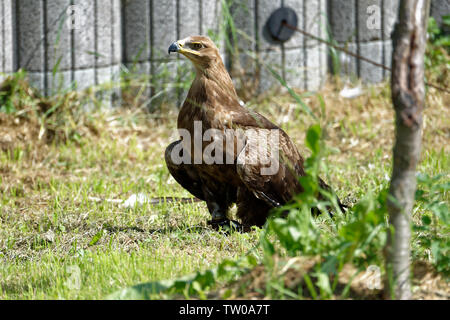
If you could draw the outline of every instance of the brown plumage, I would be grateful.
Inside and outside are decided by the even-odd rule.
[[[196,197],[205,201],[212,216],[212,224],[216,226],[230,223],[227,217],[227,210],[233,203],[237,203],[237,215],[244,226],[262,226],[268,217],[270,209],[284,204],[291,200],[293,196],[303,191],[297,177],[305,175],[302,157],[292,141],[284,131],[260,114],[249,110],[241,106],[231,79],[223,63],[217,48],[209,38],[201,36],[192,36],[174,43],[169,47],[169,52],[178,52],[187,57],[193,64],[196,70],[196,76],[178,116],[178,129],[186,129],[194,139],[194,121],[202,121],[202,134],[208,129],[217,129],[219,137],[225,140],[225,129],[252,129],[257,133],[277,132],[279,137],[278,150],[279,154],[278,169],[276,173],[268,175],[261,174],[262,167],[271,165],[256,163],[242,163],[243,158],[249,155],[252,147],[258,145],[260,136],[242,135],[235,135],[232,140],[233,148],[229,156],[234,161],[226,163],[226,154],[222,155],[223,164],[194,163],[194,143],[182,150],[187,153],[192,164],[176,164],[172,157],[174,150],[184,144],[180,139],[167,147],[165,155],[166,163],[170,172],[178,183]],[[270,153],[276,145],[270,144],[266,151]],[[320,179],[321,186],[326,189],[331,189]],[[211,142],[203,141],[202,150]],[[227,148],[224,142],[223,149]]]

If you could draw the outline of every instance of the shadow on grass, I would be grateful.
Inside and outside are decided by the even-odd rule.
[[[159,233],[160,234],[166,234],[183,231],[187,233],[200,233],[205,230],[208,231],[215,232],[215,230],[211,228],[200,225],[197,225],[185,228],[176,227],[176,226],[172,227],[168,227],[155,229],[145,230],[141,228],[135,226],[125,227],[113,226],[107,225],[109,226],[104,226],[104,229],[111,233],[115,233],[132,231],[151,234]]]

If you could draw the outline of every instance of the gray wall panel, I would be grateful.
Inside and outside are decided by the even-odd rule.
[[[222,12],[221,0],[202,0],[201,3],[201,34],[208,35],[208,31],[211,31],[217,34],[219,32],[220,24],[220,19]]]
[[[47,90],[47,94],[52,95],[52,94],[56,94],[59,92],[68,90],[71,88],[72,78],[72,72],[73,71],[70,70],[66,71],[60,71],[56,73],[51,72],[47,72],[46,76]]]
[[[306,90],[319,90],[324,80],[321,76],[321,67],[320,50],[320,46],[314,47],[307,47],[305,51],[306,53]]]
[[[295,88],[304,89],[306,88],[305,79],[306,70],[305,67],[306,62],[303,48],[298,48],[296,49],[287,49],[285,52],[285,79],[288,85]]]
[[[329,20],[330,20],[332,35],[333,39],[339,42],[348,42],[355,41],[356,37],[356,11],[355,0],[329,0],[328,3]]]
[[[74,40],[74,65],[75,69],[95,68],[96,59],[95,56],[96,47],[95,43],[96,39],[95,28],[95,17],[96,19],[94,1],[86,0],[74,0],[74,4],[80,8],[81,11],[82,27],[73,30]]]
[[[393,49],[392,42],[388,40],[389,41],[384,41],[384,55],[383,57],[384,61],[384,65],[385,65],[390,68],[392,64],[392,51]],[[385,70],[384,71],[384,77],[390,76],[389,75],[389,71]]]
[[[298,21],[298,27],[299,27],[303,29],[304,28],[304,24],[305,22],[303,18],[304,16],[304,11],[305,1],[308,1],[306,0],[284,0],[284,6],[292,9],[297,13]],[[289,40],[284,43],[284,47],[287,48],[295,48],[302,47],[304,46],[304,42],[305,40],[303,34],[297,32],[293,34],[293,35]]]
[[[321,18],[322,20],[320,1],[309,1],[305,7],[304,15],[302,21],[304,18],[305,23],[304,27],[306,31],[323,39],[323,35],[321,33]],[[307,37],[305,39],[305,47],[318,46],[318,41],[311,38]]]
[[[379,63],[386,63],[390,58],[390,52],[387,51],[391,46],[390,36],[396,19],[399,0],[328,0],[328,9],[333,36],[340,46],[347,47],[349,51],[355,53]],[[365,82],[379,82],[389,75],[389,72],[385,71],[381,68],[353,57],[349,56],[344,53],[340,53],[341,67],[341,75],[345,75],[351,78],[359,77]]]
[[[358,60],[354,57],[347,54],[343,52],[338,52],[339,56],[340,66],[341,75],[346,75],[350,77],[350,78],[354,78],[358,77]],[[346,43],[346,44],[342,46],[348,50],[348,51],[352,53],[356,53],[357,51],[358,45],[355,43]]]
[[[321,78],[323,82],[324,81],[327,79],[328,67],[328,47],[324,44],[319,44],[318,48],[320,57],[320,80]]]
[[[200,19],[200,2],[197,0],[182,0],[178,2],[178,33],[177,37],[180,39],[193,35],[199,35],[201,26]],[[169,43],[167,47],[171,44]]]
[[[360,43],[360,54],[365,57],[369,59],[378,63],[383,63],[383,54],[382,56],[383,48],[383,41],[372,41],[374,42]],[[381,82],[383,79],[383,69],[375,66],[374,65],[364,61],[360,61],[360,76],[363,81],[370,82]]]
[[[359,42],[376,41],[382,39],[382,0],[359,0],[357,3],[358,13],[357,11],[358,21],[357,30]]]
[[[450,15],[450,0],[431,0],[431,9],[430,7],[431,14],[441,26],[442,20],[443,16],[448,15]],[[447,30],[447,32],[450,32],[450,30]]]
[[[151,45],[150,41],[151,27],[151,20],[150,6],[148,1],[127,0],[123,2],[123,26],[124,30],[123,35],[124,35],[123,42],[125,56],[124,57],[125,62],[141,61],[149,61],[151,58]]]
[[[398,11],[398,7],[400,2],[400,0],[388,0],[390,1],[385,0],[384,2],[383,0],[383,39],[389,39],[391,38],[391,34],[393,30],[395,22],[397,18]]]
[[[0,73],[5,72],[5,65],[6,47],[3,36],[5,32],[6,22],[6,18],[4,15],[4,2],[0,2]],[[4,80],[3,79],[1,73],[0,76],[0,81]]]
[[[123,48],[122,39],[122,28],[121,5],[121,0],[112,0],[112,6],[110,10],[112,10],[112,24],[113,22],[112,30],[112,34],[113,38],[111,40],[112,49],[113,57],[112,55],[113,71],[122,61],[122,46]],[[114,71],[113,74],[114,76]]]
[[[16,25],[18,29],[18,39],[19,61],[19,66],[29,71],[46,71],[45,60],[44,14],[43,1],[27,0],[17,0],[18,10],[18,15]]]
[[[0,5],[3,9],[6,3],[12,16],[2,29],[2,37],[8,38],[8,46],[2,45],[0,51],[11,51],[8,63],[8,72],[12,72],[21,67],[30,73],[28,77],[31,83],[45,94],[51,94],[70,88],[73,80],[78,82],[77,89],[83,89],[107,79],[105,75],[112,76],[111,68],[118,67],[121,62],[121,33],[120,2],[116,0],[48,0],[44,1],[22,0],[13,1],[6,0]],[[109,68],[108,74],[102,70],[97,73],[97,68]]]
[[[52,71],[54,67],[61,71],[66,70],[70,70],[72,66],[71,39],[71,32],[67,24],[67,16],[66,12],[71,3],[70,0],[46,0],[47,31],[46,34],[47,38],[46,43],[48,71]]]
[[[256,14],[252,22],[252,15],[246,15],[239,5],[251,1],[238,1],[232,8],[232,13],[237,27],[249,31],[250,36],[254,33],[253,38],[248,39],[238,33],[239,37],[238,43],[241,48],[254,39],[257,43],[256,48],[261,66],[259,70],[251,67],[245,69],[249,81],[259,81],[259,91],[263,92],[272,86],[280,86],[279,82],[263,65],[267,64],[271,67],[291,85],[298,88],[318,89],[326,77],[327,65],[327,51],[323,45],[319,45],[317,40],[308,39],[299,33],[294,33],[291,39],[284,43],[274,40],[268,30],[268,20],[274,11],[283,6],[291,8],[296,12],[298,19],[298,27],[321,38],[326,38],[326,22],[327,4],[326,0],[314,0],[310,1],[300,0],[257,0],[253,1]],[[243,65],[250,65],[252,60],[242,51],[239,59]],[[236,57],[231,57],[236,65]],[[254,74],[253,79],[250,73]],[[257,29],[253,33],[253,28]]]
[[[14,71],[15,67],[14,46],[14,40],[13,19],[15,4],[13,0],[4,0],[2,7],[3,7],[3,17],[4,21],[3,24],[3,28],[4,54],[4,71],[9,73]]]
[[[79,90],[83,90],[92,86],[96,84],[96,73],[94,68],[90,68],[86,69],[81,69],[73,71],[74,80],[76,83],[76,88]]]
[[[228,56],[226,57],[231,59],[226,63],[231,69],[231,75],[255,72],[256,66],[255,59],[249,56],[247,52],[254,52],[256,47],[255,22],[255,1],[253,0],[240,1],[234,0],[230,7],[230,10],[233,14],[233,16],[235,27],[240,33],[235,34],[237,41],[236,45],[233,43],[235,39],[229,30],[229,40],[231,44],[227,49]]]
[[[97,68],[100,68],[111,65],[112,57],[113,53],[112,51],[113,33],[113,17],[111,7],[111,0],[97,0],[96,5],[97,16],[96,25],[96,37],[97,41],[96,46],[96,64]]]
[[[171,43],[177,40],[177,20],[176,22],[177,14],[177,4],[176,0],[157,1],[153,0],[152,13],[152,34],[153,38],[152,45],[152,59],[168,58],[167,50]]]
[[[42,92],[44,92],[47,90],[46,85],[45,74],[41,72],[28,72],[27,74],[27,78],[30,83],[37,89]]]
[[[283,71],[281,48],[278,47],[273,50],[264,51],[259,53],[259,57],[264,64],[260,67],[259,76],[259,92],[264,92],[272,88],[280,87],[280,82],[273,76],[271,72],[266,66],[269,66],[282,77]]]
[[[97,83],[105,82],[118,75],[121,62],[130,67],[141,51],[137,70],[154,78],[154,88],[148,94],[154,94],[173,84],[177,77],[191,75],[188,62],[175,55],[168,56],[167,48],[175,40],[194,34],[206,34],[211,30],[230,37],[224,30],[220,30],[222,14],[221,0],[60,0],[2,0],[0,4],[0,71],[12,72],[22,67],[30,73],[29,77],[38,88],[42,88],[44,93],[51,93],[61,85],[69,87],[71,80],[78,80],[78,89]],[[226,64],[233,76],[245,75],[243,82],[256,80],[261,91],[280,84],[261,64],[268,63],[294,87],[316,89],[325,80],[328,67],[326,46],[296,33],[289,41],[281,44],[271,38],[265,26],[272,12],[282,6],[290,7],[297,12],[299,27],[321,38],[326,38],[324,13],[328,14],[333,38],[342,46],[346,46],[353,52],[385,64],[390,65],[392,45],[390,37],[397,14],[398,0],[234,0],[230,8],[236,27],[242,31],[237,33],[239,56],[231,56],[232,50],[226,50]],[[343,75],[356,75],[368,82],[376,82],[390,75],[377,67],[349,57],[342,67]],[[66,22],[65,10],[70,3],[78,6],[81,27],[71,30]],[[438,19],[449,12],[450,0],[432,0],[432,12]],[[369,28],[367,22],[370,17],[367,8],[372,5],[379,6],[381,15],[380,28]],[[57,61],[61,76],[56,77],[51,73]],[[225,52],[223,43],[217,43],[223,56]],[[184,88],[175,94],[179,99],[182,95]],[[259,56],[260,64],[256,63],[254,56]]]
[[[269,18],[272,13],[281,6],[281,0],[257,0],[256,10],[257,18],[257,30],[256,34],[257,38],[257,46],[259,50],[264,51],[262,50],[273,49],[281,46],[279,43],[273,40],[268,31],[267,24]]]

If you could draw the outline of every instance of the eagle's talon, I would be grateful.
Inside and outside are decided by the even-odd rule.
[[[244,226],[236,221],[227,219],[223,219],[221,220],[212,220],[208,221],[208,224],[211,225],[214,230],[218,231],[221,229],[228,233],[232,230],[235,231],[239,232],[243,232],[244,230]]]

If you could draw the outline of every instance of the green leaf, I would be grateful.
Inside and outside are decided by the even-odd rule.
[[[256,266],[258,263],[257,259],[253,254],[249,254],[245,257],[247,257],[247,262],[252,266]]]
[[[442,21],[444,25],[449,26],[450,26],[450,15],[445,15],[442,17]]]
[[[311,295],[314,300],[317,298],[317,293],[311,280],[308,274],[304,274],[304,280]]]
[[[434,215],[441,221],[445,224],[448,225],[450,224],[450,217],[449,210],[448,206],[444,203],[437,203],[430,208]]]
[[[321,271],[327,274],[336,274],[337,272],[337,268],[338,262],[339,262],[337,257],[333,255],[334,256],[328,256],[325,261],[322,265],[321,267]]]
[[[430,225],[431,223],[432,222],[430,217],[426,215],[423,215],[422,218],[422,223],[425,225]]]
[[[202,288],[199,283],[200,282],[194,281],[193,281],[192,285],[193,289],[197,291],[198,292],[202,292]]]
[[[296,242],[300,239],[301,235],[301,233],[298,229],[293,226],[289,226],[288,229],[289,233],[292,238],[292,240]]]
[[[326,294],[326,297],[330,297],[332,294],[332,292],[328,275],[322,272],[318,272],[316,273],[317,279],[317,285],[321,290],[321,292]]]
[[[307,132],[306,137],[306,144],[308,148],[312,151],[313,155],[317,155],[319,153],[320,147],[321,129],[319,125],[315,124],[310,127]]]
[[[93,237],[89,243],[89,246],[93,246],[94,245],[103,237],[105,230],[101,229],[103,230],[101,230],[93,236]]]
[[[137,285],[117,291],[111,294],[106,298],[109,300],[138,300],[151,299],[153,296],[165,291],[172,287],[176,281],[170,280],[168,281],[163,281],[153,282],[142,284]]]

